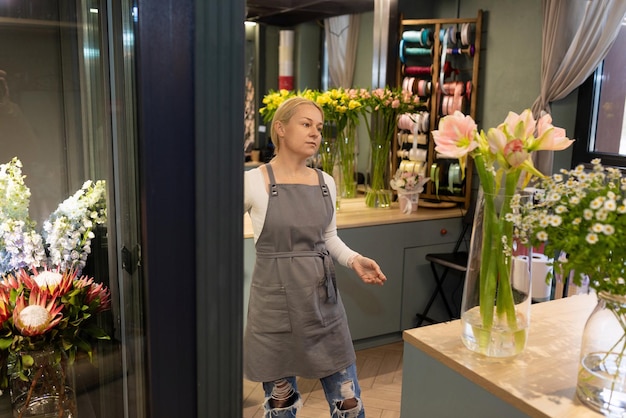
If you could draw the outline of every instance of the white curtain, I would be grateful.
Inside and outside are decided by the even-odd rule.
[[[626,13],[626,0],[543,0],[543,29],[541,83],[541,93],[532,106],[533,113],[537,118],[544,111],[550,113],[550,102],[564,98],[586,80],[605,57],[618,34],[622,22]],[[542,151],[537,154],[535,165],[542,172],[548,174],[552,173],[553,151]]]
[[[359,31],[360,19],[360,15],[344,15],[330,18],[324,19],[325,32],[328,54],[328,64],[330,81],[328,86],[337,88],[342,87],[347,89],[352,87]]]

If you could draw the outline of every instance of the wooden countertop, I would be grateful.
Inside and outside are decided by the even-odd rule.
[[[592,294],[571,296],[567,298],[531,305],[531,322],[527,347],[520,355],[509,359],[493,359],[475,353],[467,349],[461,341],[461,325],[459,320],[403,331],[403,341],[412,345],[491,393],[532,417],[554,417],[571,418],[604,416],[583,405],[575,396],[579,351],[584,324],[596,304],[596,296]]]
[[[418,207],[417,211],[410,214],[404,214],[400,212],[397,202],[392,203],[391,208],[370,208],[366,206],[364,197],[359,197],[348,199],[342,199],[340,203],[340,208],[337,213],[337,229],[368,226],[401,223],[458,217],[464,216],[465,211],[460,207],[448,208],[444,209],[434,208]],[[244,238],[251,238],[253,235],[251,223],[248,213],[244,214]]]

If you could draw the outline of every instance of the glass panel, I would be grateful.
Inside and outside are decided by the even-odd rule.
[[[594,119],[596,123],[595,135],[589,145],[589,151],[617,155],[626,156],[626,56],[623,52],[626,48],[626,18],[618,36],[601,66],[596,74],[596,82],[600,86],[599,95],[596,99],[594,108],[596,112]]]
[[[114,1],[108,0],[23,0],[0,2],[0,164],[17,157],[21,160],[31,194],[29,213],[39,233],[43,223],[59,204],[80,188],[86,180],[105,180],[107,188],[107,223],[96,228],[84,273],[108,286],[112,293],[112,310],[101,316],[100,323],[112,339],[98,343],[92,363],[86,355],[78,357],[75,364],[79,416],[84,417],[146,417],[143,306],[143,287],[139,262],[139,226],[134,81],[134,5],[131,0]],[[0,414],[5,411],[8,395],[0,398]]]

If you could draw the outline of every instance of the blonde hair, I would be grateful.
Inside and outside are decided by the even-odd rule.
[[[280,104],[275,113],[270,128],[270,136],[275,148],[275,154],[279,151],[280,141],[277,133],[275,127],[276,122],[280,122],[286,125],[294,115],[299,105],[313,105],[319,110],[322,116],[322,122],[324,118],[324,112],[320,105],[314,101],[300,96],[295,97],[291,97]]]

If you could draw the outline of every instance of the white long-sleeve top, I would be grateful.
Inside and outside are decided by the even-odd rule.
[[[263,229],[265,219],[268,206],[269,197],[263,173],[258,167],[244,172],[244,212],[248,212],[250,216],[253,229],[254,241],[256,243]],[[344,266],[348,266],[348,261],[358,253],[349,248],[341,239],[337,234],[336,221],[336,212],[333,210],[333,216],[324,234],[326,247],[332,257],[340,264]],[[333,207],[336,207],[336,186],[332,177],[323,171],[324,179],[328,187],[332,199]]]

